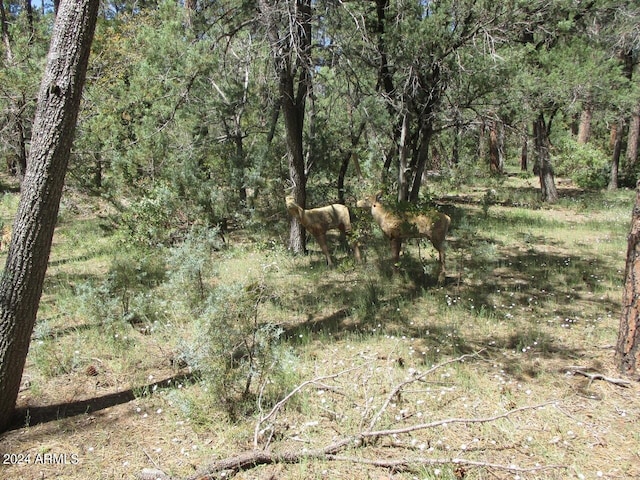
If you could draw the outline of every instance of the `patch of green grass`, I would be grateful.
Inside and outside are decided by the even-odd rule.
[[[336,268],[330,269],[311,241],[312,255],[294,257],[283,245],[253,232],[233,231],[223,249],[207,247],[207,231],[172,249],[127,253],[96,218],[75,219],[68,212],[59,227],[28,365],[32,388],[26,394],[57,403],[75,395],[92,397],[133,387],[139,407],[170,412],[166,419],[154,416],[155,438],[177,438],[175,454],[192,442],[203,446],[202,458],[230,456],[252,442],[255,421],[305,380],[318,379],[296,393],[264,427],[260,445],[285,450],[318,448],[369,427],[396,428],[447,418],[483,418],[547,400],[563,401],[561,410],[551,406],[517,414],[507,420],[473,425],[451,425],[373,441],[352,454],[368,456],[415,454],[434,458],[459,456],[479,461],[511,464],[564,463],[590,475],[605,468],[610,455],[626,456],[618,437],[634,430],[617,411],[634,408],[622,392],[612,396],[610,387],[596,382],[586,385],[565,373],[568,365],[583,365],[604,371],[612,368],[612,350],[601,347],[615,343],[631,192],[583,194],[532,211],[521,205],[535,201],[531,190],[518,195],[510,180],[490,182],[496,196],[483,212],[484,185],[476,185],[475,201],[455,204],[456,220],[448,245],[448,276],[444,286],[437,285],[430,267],[436,262],[429,242],[406,242],[398,272],[389,263],[389,243],[375,230],[365,241],[366,263],[356,265],[348,251],[335,250]],[[297,466],[283,466],[279,476],[295,479],[316,478],[376,477],[381,472],[372,467],[308,460]],[[453,464],[395,474],[399,478],[457,478]],[[188,371],[194,380],[159,392],[148,388],[154,381]],[[96,422],[129,420],[128,436],[144,430],[138,414],[117,417],[95,415]],[[431,374],[412,382],[430,368],[464,355],[465,359],[435,369]],[[566,470],[546,472],[535,478],[566,479]],[[609,453],[601,460],[583,445],[596,445]],[[469,468],[465,478],[482,478],[493,473]],[[187,440],[174,433],[179,422],[194,436]],[[145,445],[147,438],[135,437],[147,453],[161,455]],[[389,397],[402,382],[411,382],[400,394]],[[96,379],[85,374],[90,365],[99,371]],[[598,393],[599,404],[580,395]],[[609,434],[610,424],[616,424],[616,435]]]

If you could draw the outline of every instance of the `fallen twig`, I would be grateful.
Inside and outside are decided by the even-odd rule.
[[[456,363],[462,361],[467,358],[479,355],[483,350],[477,352],[472,354],[466,354],[456,358],[443,362],[416,376],[398,384],[390,393],[387,397],[381,408],[378,411],[373,417],[369,426],[370,431],[375,425],[390,403],[406,385],[419,381],[420,381],[433,372],[443,367],[452,363]]]
[[[325,458],[329,460],[364,464],[391,469],[395,471],[408,470],[413,470],[415,466],[459,465],[463,466],[478,467],[520,473],[528,473],[556,469],[567,469],[566,465],[539,465],[531,467],[521,467],[511,464],[512,465],[497,464],[488,462],[476,461],[460,458],[441,458],[439,459],[420,457],[399,460],[395,459],[388,460],[384,459],[371,459],[349,456],[327,455]]]
[[[258,443],[261,425],[275,415],[288,401],[292,397],[306,386],[320,383],[322,381],[338,377],[359,368],[355,367],[330,375],[317,377],[313,379],[303,382],[294,389],[275,405],[268,414],[260,418],[256,423],[254,431],[254,438],[253,442],[254,448],[258,449]]]
[[[595,372],[589,372],[584,369],[580,367],[569,367],[568,370],[575,375],[578,374],[589,378],[589,385],[595,380],[602,380],[612,384],[626,388],[630,386],[631,382],[627,380],[618,378],[608,377],[602,374]]]

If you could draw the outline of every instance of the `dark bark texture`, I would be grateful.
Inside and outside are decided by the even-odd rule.
[[[622,310],[616,352],[616,361],[621,372],[627,375],[637,375],[640,362],[640,181],[636,189],[636,199],[632,214],[631,226],[629,235],[625,273],[625,281],[623,295]]]
[[[39,94],[33,130],[32,144],[6,264],[0,285],[0,432],[6,427],[14,408],[38,308],[48,261],[77,117],[98,10],[99,0],[65,0],[60,3],[44,74]]]

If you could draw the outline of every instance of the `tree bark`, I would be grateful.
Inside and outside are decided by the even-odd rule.
[[[292,194],[297,204],[306,208],[306,192],[307,172],[305,166],[303,139],[305,106],[311,78],[310,65],[311,43],[311,0],[294,0],[284,2],[284,6],[271,0],[260,0],[259,4],[273,52],[276,73],[278,77],[279,94],[285,126],[289,173],[294,188]],[[306,231],[297,219],[291,217],[289,243],[289,248],[294,252],[303,254],[306,250]],[[278,11],[281,6],[287,10],[286,12]],[[284,17],[285,26],[280,24]]]
[[[636,188],[636,199],[632,213],[631,226],[628,241],[622,308],[616,351],[616,362],[621,372],[627,375],[637,375],[640,362],[640,181]]]
[[[490,143],[489,147],[490,167],[491,174],[502,174],[504,171],[504,130],[498,122],[492,121],[489,128],[490,132]]]
[[[525,124],[525,129],[524,133],[522,137],[522,143],[520,159],[520,167],[521,171],[528,171],[528,133]]]
[[[626,168],[629,170],[633,170],[638,158],[638,150],[640,139],[640,104],[632,114],[627,140],[626,159]]]
[[[409,172],[408,161],[408,149],[407,144],[408,140],[409,120],[409,112],[405,110],[403,114],[398,157],[398,195],[397,199],[399,202],[408,200],[408,181],[407,176]]]
[[[0,431],[6,428],[14,408],[39,304],[63,187],[87,66],[98,10],[99,0],[64,0],[60,5],[54,28],[46,67],[39,94],[33,130],[32,143],[26,175],[22,187],[22,194],[13,229],[13,234],[4,271],[0,283],[0,392]]]
[[[625,129],[625,123],[624,119],[620,119],[616,128],[614,137],[610,179],[608,187],[609,190],[614,190],[618,188],[618,182],[620,159],[622,148]]]
[[[431,142],[433,135],[433,127],[429,117],[423,121],[421,128],[419,139],[419,145],[417,151],[417,157],[413,174],[413,179],[409,197],[409,201],[413,203],[417,203],[419,198],[419,191],[422,184],[423,175],[429,158],[429,153]]]
[[[579,125],[578,129],[577,142],[579,144],[584,144],[588,143],[590,137],[592,117],[593,117],[593,108],[590,101],[586,101],[581,113]]]
[[[555,203],[559,198],[555,183],[553,170],[550,157],[549,127],[545,121],[543,113],[540,113],[534,124],[535,147],[537,168],[540,181],[541,193],[542,200],[549,203]]]

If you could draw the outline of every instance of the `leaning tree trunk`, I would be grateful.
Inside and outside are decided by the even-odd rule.
[[[540,181],[542,200],[549,203],[553,203],[557,201],[559,197],[555,184],[554,175],[550,157],[550,145],[548,128],[545,121],[542,112],[534,123],[534,129],[536,160],[537,168]]]
[[[622,310],[616,350],[616,362],[622,373],[629,375],[636,375],[640,364],[640,181],[636,189],[636,199],[632,214],[631,228],[628,238],[628,244],[625,273],[625,281],[623,295]]]
[[[46,67],[39,94],[33,130],[31,151],[5,268],[0,283],[0,392],[0,431],[6,428],[13,412],[40,300],[70,152],[99,4],[98,0],[65,0],[60,5],[53,33]]]

